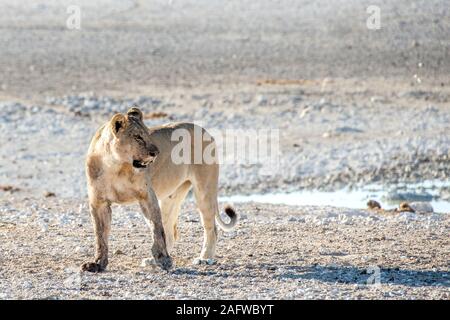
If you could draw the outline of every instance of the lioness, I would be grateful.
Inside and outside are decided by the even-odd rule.
[[[191,123],[176,123],[148,129],[143,122],[143,113],[135,106],[125,114],[115,114],[110,121],[102,126],[93,137],[87,154],[86,169],[90,211],[93,222],[96,239],[96,252],[94,262],[84,263],[81,267],[83,271],[98,272],[104,270],[108,263],[108,239],[111,223],[111,204],[138,202],[147,223],[152,224],[153,234],[152,261],[166,270],[172,266],[172,260],[169,255],[177,238],[177,221],[182,202],[192,186],[204,229],[204,241],[200,257],[194,260],[195,263],[211,263],[214,256],[217,237],[215,218],[223,230],[231,230],[237,222],[237,215],[231,207],[226,207],[225,212],[231,220],[227,225],[219,216],[217,197],[219,168],[217,162],[210,164],[203,163],[191,164],[187,163],[175,164],[171,159],[172,150],[178,142],[171,139],[172,133],[178,129],[188,130],[191,134],[196,129],[201,129],[202,134],[208,134],[205,130]],[[214,139],[207,142],[201,141],[202,145],[207,146],[211,144],[215,148]],[[192,149],[196,139],[191,139]]]

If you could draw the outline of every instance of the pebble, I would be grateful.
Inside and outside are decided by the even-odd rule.
[[[143,267],[149,267],[156,268],[158,267],[156,263],[155,262],[154,258],[146,258],[142,259],[140,266]]]
[[[434,211],[432,205],[428,202],[412,202],[408,204],[410,205],[410,206],[415,212],[420,213],[433,213]]]

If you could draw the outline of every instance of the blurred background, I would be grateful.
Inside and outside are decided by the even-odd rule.
[[[448,151],[450,39],[449,6],[442,0],[412,1],[341,0],[327,1],[186,1],[176,0],[154,1],[103,0],[97,1],[0,1],[0,123],[2,131],[8,133],[1,142],[0,177],[7,190],[40,195],[48,191],[71,197],[85,197],[85,183],[82,163],[90,138],[97,127],[117,112],[124,111],[136,102],[145,110],[148,126],[171,121],[196,121],[209,128],[221,129],[232,128],[280,129],[280,170],[270,175],[260,175],[261,164],[224,166],[221,179],[222,193],[229,195],[240,195],[315,190],[371,189],[363,197],[384,196],[393,201],[408,200],[445,201],[450,197],[446,181],[449,171]],[[351,195],[342,205],[365,207],[365,200]],[[439,207],[446,211],[445,203]]]
[[[449,65],[449,8],[443,0],[406,1],[355,0],[281,1],[188,1],[174,0],[152,1],[110,0],[88,1],[50,1],[32,0],[14,1],[0,0],[1,63],[2,91],[24,97],[46,94],[66,94],[73,91],[94,90],[99,93],[111,90],[132,93],[147,92],[144,87],[150,85],[166,86],[207,84],[235,84],[241,82],[255,82],[260,79],[321,79],[325,77],[349,78],[398,77],[412,82],[414,74],[419,74],[423,81],[447,80]],[[369,6],[377,6],[380,10],[380,30],[369,30],[366,24],[370,14],[366,11]],[[81,15],[80,29],[69,29],[66,24],[71,14],[66,11],[72,5],[79,6]]]

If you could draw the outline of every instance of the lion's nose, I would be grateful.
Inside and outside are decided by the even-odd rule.
[[[155,145],[151,145],[149,149],[149,154],[151,157],[155,157],[159,154],[159,150],[158,149]]]

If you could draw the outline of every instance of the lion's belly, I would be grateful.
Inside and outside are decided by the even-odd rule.
[[[189,179],[188,175],[189,173],[189,165],[170,165],[165,167],[155,168],[154,173],[151,177],[152,186],[159,200],[164,199],[171,195],[176,191],[179,186]]]
[[[153,139],[153,143],[157,146],[160,152],[154,163],[150,165],[150,175],[153,188],[159,200],[164,199],[173,194],[185,182],[190,180],[193,184],[192,175],[194,171],[194,167],[199,166],[199,164],[193,164],[195,159],[195,153],[193,140],[191,142],[190,149],[191,158],[189,163],[176,165],[172,160],[173,149],[179,145],[178,139],[172,140],[173,133],[177,130],[186,130],[191,134],[192,140],[195,136],[194,128],[199,128],[201,134],[205,134],[202,128],[191,123],[172,123],[157,128],[153,128],[151,135]],[[212,142],[205,141],[202,151]]]

